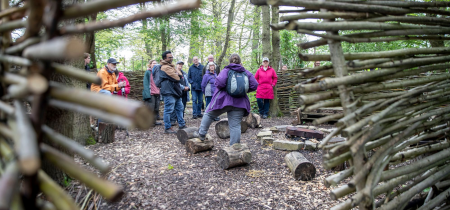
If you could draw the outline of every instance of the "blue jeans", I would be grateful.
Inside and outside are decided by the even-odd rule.
[[[203,92],[200,90],[192,90],[193,107],[193,115],[196,116],[200,115],[201,114],[201,110],[203,103]]]
[[[259,109],[259,114],[263,116],[264,115],[266,115],[267,116],[269,111],[270,105],[270,99],[263,99],[257,98],[257,102]]]
[[[227,114],[230,133],[230,146],[236,143],[240,143],[241,135],[241,122],[244,115],[246,111],[244,108],[238,108],[230,106],[227,106],[222,109],[218,110],[213,110],[205,113],[204,117],[202,119],[201,124],[199,130],[199,134],[204,135],[206,135],[208,130],[214,119],[218,117],[222,114],[226,112]]]
[[[111,97],[112,93],[111,92],[107,90],[101,89],[98,93],[106,95],[110,95]],[[99,124],[99,123],[103,121],[103,119],[102,121],[99,117],[97,120],[97,128]]]
[[[205,108],[206,110],[211,101],[212,97],[213,96],[205,96],[206,105]]]
[[[180,98],[175,98],[174,96],[170,95],[164,95],[164,112],[163,116],[164,124],[166,130],[170,128],[171,128],[171,124],[170,120],[172,112],[175,110],[176,115],[178,119],[179,128],[185,126],[185,122],[183,118],[183,108],[182,99]]]

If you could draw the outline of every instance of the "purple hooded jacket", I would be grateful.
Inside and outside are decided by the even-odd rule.
[[[215,84],[215,78],[217,77],[216,73],[210,73],[208,70],[203,77],[201,85],[202,91],[205,95],[205,90],[208,83],[211,83],[211,91],[213,95],[215,92],[216,87]]]
[[[258,83],[255,78],[253,74],[247,70],[242,66],[238,64],[231,63],[223,69],[217,77],[215,82],[216,90],[211,100],[210,104],[204,112],[208,112],[214,110],[218,110],[223,108],[227,106],[232,106],[238,108],[242,108],[246,109],[245,117],[250,113],[250,102],[248,96],[243,97],[239,98],[235,98],[229,95],[228,94],[225,88],[227,83],[228,71],[231,69],[238,72],[246,72],[249,80],[249,88],[248,93],[256,90],[258,86]]]

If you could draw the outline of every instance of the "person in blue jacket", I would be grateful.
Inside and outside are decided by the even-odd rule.
[[[201,108],[203,104],[203,94],[201,86],[202,80],[202,71],[204,66],[200,63],[199,64],[199,60],[197,56],[196,56],[194,57],[193,58],[193,65],[189,67],[188,74],[188,80],[191,85],[191,89],[193,105],[193,119],[197,119],[199,117],[204,117],[201,113]]]

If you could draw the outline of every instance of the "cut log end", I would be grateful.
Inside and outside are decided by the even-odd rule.
[[[180,129],[177,132],[177,138],[180,142],[181,144],[185,145],[188,140],[191,139],[195,138],[199,138],[198,128],[194,127],[188,127],[190,128]]]
[[[221,168],[225,170],[226,169],[232,168],[238,166],[246,165],[250,163],[252,158],[251,152],[250,151],[247,145],[239,143],[235,144],[230,147],[226,147],[219,150],[218,152],[216,161]]]
[[[186,151],[191,154],[194,154],[199,152],[211,150],[214,146],[214,142],[212,140],[208,140],[202,141],[201,140],[197,138],[193,138],[186,141]]]
[[[143,105],[142,106],[137,109],[136,108],[136,112],[134,115],[133,123],[135,127],[141,130],[146,130],[150,128],[153,124],[154,120],[154,116],[155,117],[153,113],[147,106]]]
[[[221,119],[215,126],[215,128],[216,134],[220,137],[218,138],[225,139],[230,138],[230,132],[229,127],[228,120],[226,117],[225,119]],[[248,128],[247,122],[241,121],[241,133],[245,133]]]
[[[308,181],[313,179],[314,177],[315,179],[316,170],[315,166],[302,155],[301,153],[297,152],[291,152],[285,156],[285,161],[290,170],[291,170],[292,174],[296,180]]]

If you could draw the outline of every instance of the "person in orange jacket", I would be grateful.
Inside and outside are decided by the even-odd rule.
[[[115,59],[110,57],[107,61],[107,65],[100,70],[97,74],[97,76],[101,78],[102,82],[101,81],[101,85],[93,84],[91,86],[91,91],[101,93],[101,94],[112,95],[113,92],[121,90],[121,88],[126,86],[126,82],[125,81],[119,82],[117,81],[116,76],[113,71],[117,70],[117,67],[116,67],[119,62]]]

